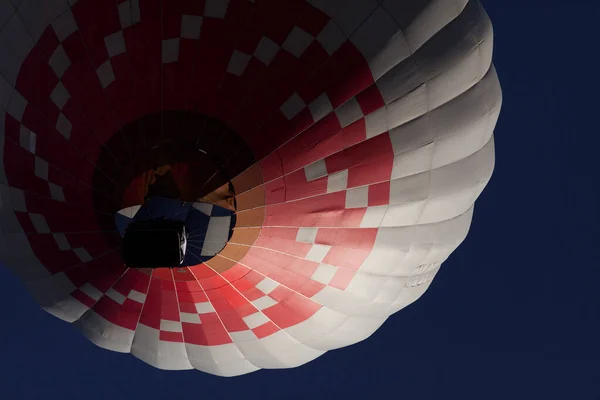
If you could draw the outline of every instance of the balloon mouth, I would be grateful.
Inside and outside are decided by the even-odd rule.
[[[128,256],[131,266],[147,264],[144,268],[170,267],[196,265],[212,258],[221,250],[232,235],[236,219],[235,213],[237,207],[236,192],[232,180],[255,163],[253,153],[239,135],[219,119],[190,111],[165,111],[144,116],[118,130],[101,146],[93,176],[93,200],[99,225],[107,226],[106,216],[112,219],[110,230],[118,229],[121,243],[114,243],[121,247],[122,257]],[[152,230],[145,233],[138,231],[129,242],[125,240],[123,227],[137,221],[134,214],[143,214],[149,210],[153,218],[158,218],[157,225],[169,220],[183,222],[190,237],[186,253],[176,257],[178,247],[166,244],[176,242],[175,236],[184,237],[182,230]],[[184,216],[191,219],[185,222],[180,216],[171,215],[177,207],[182,207]],[[152,247],[165,252],[151,257],[152,251],[142,249]],[[166,241],[164,246],[158,245],[160,235]],[[142,219],[145,224],[150,218],[146,214]],[[205,204],[194,209],[194,204]]]
[[[234,211],[208,202],[185,202],[164,197],[156,196],[148,199],[144,204],[123,209],[115,215],[115,223],[122,239],[121,254],[126,265],[131,268],[145,269],[166,268],[180,268],[197,265],[210,260],[221,252],[231,238],[237,219]]]

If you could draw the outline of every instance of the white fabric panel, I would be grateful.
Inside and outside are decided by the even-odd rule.
[[[333,20],[330,20],[322,30],[316,38],[318,42],[322,45],[325,50],[329,55],[333,55],[346,40],[346,38],[343,33],[338,26]]]
[[[267,294],[271,293],[279,284],[273,280],[269,278],[264,278],[263,280],[256,284],[256,287],[264,293]]]
[[[269,322],[269,320],[264,314],[260,312],[256,312],[256,313],[250,315],[243,318],[243,319],[247,326],[251,329],[253,329],[268,322]]]
[[[347,186],[348,176],[348,170],[344,170],[333,174],[328,175],[327,186],[327,193],[331,193],[346,190]]]
[[[307,254],[305,258],[308,260],[315,262],[322,262],[331,248],[331,246],[322,245],[316,244],[314,244],[311,248]]]
[[[398,24],[388,13],[383,7],[378,7],[358,29],[352,36],[350,40],[361,52],[369,63],[373,78],[376,81],[394,66],[409,56],[410,52],[403,34]]]
[[[433,86],[432,91],[435,95],[430,101],[432,108],[454,97],[477,82],[477,77],[481,78],[488,69],[491,63],[492,33],[491,25],[487,16],[477,2],[470,2],[460,17],[472,23],[466,23],[459,19],[452,21],[444,31],[435,36],[423,46],[411,57],[400,63],[378,80],[377,84],[387,105],[388,104],[406,95],[426,82]],[[461,67],[467,69],[460,74],[452,73],[453,68],[459,72]],[[480,47],[486,49],[481,52]],[[456,93],[457,87],[460,91]]]
[[[316,281],[328,285],[333,278],[338,269],[337,267],[326,264],[320,264],[319,266],[312,275],[311,278]]]
[[[378,228],[381,224],[386,214],[388,207],[387,205],[381,205],[383,206],[368,207],[362,220],[360,226],[362,228]]]
[[[56,0],[52,1],[41,1],[44,10],[48,16],[51,21],[58,17],[62,14],[68,9],[70,5],[74,4],[75,2],[71,0],[66,1],[64,0]]]
[[[126,298],[127,297],[112,288],[106,292],[106,296],[110,298],[116,302],[121,305],[125,302]]]
[[[244,72],[251,57],[250,55],[244,53],[237,50],[234,50],[227,69],[227,72],[237,76],[241,76]]]
[[[426,206],[420,219],[420,223],[429,223],[436,222],[451,218],[461,214],[471,207],[491,177],[494,166],[494,143],[492,138],[484,148],[469,157],[431,172],[431,193]]]
[[[191,364],[195,368],[201,371],[221,376],[235,376],[255,371],[260,369],[244,358],[244,356],[235,344],[229,344],[214,346],[203,346],[186,344],[186,350]]]
[[[55,50],[49,60],[49,64],[57,76],[57,77],[62,78],[63,75],[70,66],[71,62],[63,46],[59,45]]]
[[[0,29],[2,29],[6,23],[15,12],[15,9],[13,5],[9,0],[0,0]]]
[[[72,125],[70,121],[61,113],[59,116],[56,127],[57,131],[66,139],[69,140],[72,129]]]
[[[214,308],[210,302],[203,302],[201,303],[195,303],[195,307],[199,315],[200,314],[209,313],[214,312]]]
[[[118,5],[119,18],[121,23],[121,27],[124,29],[139,22],[140,22],[141,17],[140,13],[139,0],[129,0]]]
[[[56,105],[61,111],[68,100],[69,100],[70,96],[69,92],[67,90],[61,82],[59,82],[53,91],[50,96],[55,105]]]
[[[371,138],[388,131],[389,129],[387,121],[387,112],[385,108],[381,108],[371,113],[365,117],[366,131],[366,137],[367,139]]]
[[[228,217],[212,217],[210,218],[205,237],[202,250],[201,255],[214,255],[221,251],[225,245],[228,239],[230,229],[231,217],[227,216]]]
[[[346,293],[350,293],[362,299],[366,299],[372,301],[381,294],[383,290],[392,291],[393,295],[392,300],[396,297],[404,286],[406,281],[406,277],[390,277],[382,275],[366,274],[360,272],[355,275],[345,291]]]
[[[288,120],[290,120],[306,107],[304,100],[295,92],[280,108],[281,111]]]
[[[23,0],[17,10],[18,15],[23,22],[31,36],[34,42],[38,41],[46,27],[50,24],[47,15],[43,10],[42,5],[45,1],[43,0]]]
[[[77,31],[78,28],[70,8],[68,8],[63,11],[61,11],[59,15],[55,17],[51,17],[51,24],[60,42],[62,42],[73,33]]]
[[[209,17],[221,19],[225,18],[227,10],[229,4],[229,0],[207,0],[205,4],[204,16]]]
[[[184,370],[193,368],[188,359],[185,343],[167,342],[159,340],[160,331],[139,323],[138,323],[131,347],[131,353],[143,361],[158,368],[168,370]]]
[[[5,234],[16,233],[22,233],[23,230],[16,216],[14,211],[26,212],[27,211],[24,194],[21,190],[9,187],[9,186],[2,184],[0,187],[0,209],[3,211],[0,214],[0,228]]]
[[[54,233],[53,236],[60,250],[62,251],[70,249],[71,247],[66,237],[63,233]]]
[[[118,211],[118,213],[129,218],[133,218],[137,213],[141,207],[140,205],[136,205],[134,206],[128,207]]]
[[[182,15],[181,32],[181,37],[189,39],[199,39],[200,37],[203,20],[203,17],[199,16],[191,15]]]
[[[279,50],[279,46],[269,38],[263,36],[256,49],[253,55],[259,60],[263,62],[265,65],[269,65]]]
[[[238,348],[251,363],[260,368],[290,368],[298,366],[310,361],[325,353],[307,346],[301,343],[283,331],[279,331],[256,342],[245,342],[237,343]]]
[[[254,341],[257,340],[257,336],[250,330],[245,330],[247,331],[229,332],[230,336],[235,343],[246,342]]]
[[[175,39],[162,40],[162,62],[165,64],[177,61],[179,56],[179,46],[180,38],[173,38]]]
[[[318,179],[327,175],[326,165],[324,160],[319,160],[305,167],[304,168],[306,180],[308,182]]]
[[[346,314],[336,311],[326,307],[321,307],[316,313],[306,320],[294,326],[290,327],[285,330],[289,335],[300,342],[308,345],[318,350],[322,350],[326,351],[331,349],[327,347],[317,346],[310,344],[311,340],[317,340],[331,333],[349,318]]]
[[[341,106],[336,109],[335,112],[342,128],[347,126],[357,121],[363,117],[363,113],[357,100],[353,97]]]
[[[259,310],[263,310],[277,304],[278,302],[273,299],[272,298],[267,296],[262,297],[252,301],[252,304]]]
[[[134,336],[137,332],[118,326],[108,321],[100,316],[91,309],[78,320],[74,324],[82,333],[86,337],[93,343],[103,348],[118,352],[126,353],[132,351],[132,343]]]
[[[205,214],[210,216],[212,212],[213,205],[208,203],[200,202],[193,202],[192,207],[204,213]]]
[[[430,244],[449,246],[447,255],[441,254],[441,260],[445,259],[453,249],[457,247],[465,238],[471,222],[473,208],[471,207],[467,212],[455,218],[441,222],[416,226],[395,227],[379,228],[372,251],[360,267],[359,271],[385,275],[409,275],[420,265],[426,263],[425,245]]]
[[[46,271],[47,276],[44,278],[39,278],[35,280],[26,282],[26,288],[40,305],[44,307],[50,306],[69,296],[76,288],[64,273],[58,273],[50,276]]]
[[[27,106],[28,102],[19,92],[15,90],[12,95],[6,110],[12,117],[19,121],[21,121],[23,115]]]
[[[14,92],[14,88],[11,83],[10,83],[0,74],[0,107],[2,110],[6,110],[13,92]],[[4,119],[1,128],[0,132],[2,132],[2,136],[4,136],[4,128],[5,130]],[[1,114],[4,115],[3,111]]]
[[[327,286],[311,298],[314,301],[324,306],[347,315],[366,317],[372,318],[383,317],[387,317],[387,310],[383,309],[366,298],[361,298],[351,293]]]
[[[89,253],[85,248],[76,248],[72,250],[75,252],[75,253],[83,263],[89,262],[93,260],[93,259]]]
[[[103,89],[104,88],[108,87],[111,83],[115,81],[115,75],[110,60],[105,61],[96,71]]]
[[[333,109],[330,101],[326,93],[323,93],[312,102],[309,104],[309,108],[314,121],[316,122],[320,120],[329,114]]]
[[[195,313],[192,313],[180,312],[180,318],[181,322],[188,323],[200,324],[201,323],[200,319],[199,314]]]
[[[354,1],[350,2],[345,0],[312,0],[311,4],[320,9],[326,14],[330,16],[341,29],[346,37],[350,37],[355,30],[362,24],[375,9],[378,5],[377,0],[370,0]]]
[[[89,310],[89,308],[72,297],[72,296],[61,297],[57,302],[46,307],[43,309],[50,314],[67,322],[73,323],[79,319],[83,314]],[[61,296],[65,296],[62,293]]]
[[[163,331],[181,333],[182,331],[182,325],[180,321],[162,320],[161,319],[160,326],[160,330]]]
[[[415,51],[425,44],[430,38],[461,13],[469,0],[433,0],[428,2],[425,8],[412,22],[406,29],[407,40],[412,50]],[[390,3],[402,3],[395,1],[389,1],[383,6],[389,10],[393,10],[393,6],[390,7]]]
[[[385,321],[387,317],[380,318],[358,317],[352,316],[347,319],[338,327],[327,336],[311,339],[305,343],[315,348],[321,348],[330,350],[350,345],[366,339],[376,331]]]
[[[32,281],[49,276],[49,272],[40,262],[32,250],[26,235],[21,233],[4,233],[4,237],[8,251],[6,255],[6,266],[12,269],[13,272],[22,279],[28,281]]]
[[[483,79],[476,85],[444,105],[422,116],[395,128],[390,131],[390,138],[396,155],[412,151],[444,138],[461,143],[455,147],[461,147],[456,156],[450,156],[448,160],[457,160],[473,153],[483,147],[490,137],[498,115],[502,99],[495,69],[491,68]],[[433,168],[444,165],[442,161],[438,161]],[[440,155],[449,153],[444,151],[435,152]],[[449,139],[455,136],[464,138],[462,139]],[[424,98],[429,96],[423,94]]]
[[[22,61],[20,61],[12,54],[10,49],[0,41],[0,58],[2,61],[0,64],[0,72],[3,76],[11,85],[15,85]]]
[[[419,286],[405,288],[403,291],[401,291],[398,297],[392,304],[390,308],[390,312],[396,312],[418,300],[427,290],[432,282],[427,283]]]
[[[110,58],[126,52],[125,39],[124,41],[123,31],[118,31],[114,33],[104,38],[105,44]]]
[[[314,243],[316,236],[318,232],[318,228],[299,228],[296,239],[296,241],[301,242],[310,243]]]
[[[140,303],[144,303],[146,299],[147,295],[143,293],[133,290],[131,290],[127,297],[132,300],[136,301]]]
[[[14,13],[6,23],[0,32],[0,42],[9,49],[12,54],[20,64],[22,64],[32,49],[34,45],[33,39],[25,26],[18,13]]]
[[[368,186],[361,186],[363,187],[358,187],[346,190],[346,199],[345,208],[360,208],[368,206]]]
[[[286,50],[298,58],[301,57],[305,50],[307,49],[314,39],[310,34],[295,25],[282,45],[282,48]]]
[[[393,180],[400,180],[398,179],[417,175],[424,172],[429,171],[432,167],[432,161],[434,152],[435,142],[433,142],[416,149],[403,152],[394,156],[391,178]]]
[[[85,283],[84,285],[79,288],[79,290],[80,290],[88,296],[97,302],[104,294],[104,293],[99,290],[95,287],[89,283]]]

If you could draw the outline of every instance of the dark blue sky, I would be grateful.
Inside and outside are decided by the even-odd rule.
[[[216,378],[196,371],[174,372],[159,371],[130,356],[101,350],[87,341],[71,326],[41,311],[10,272],[0,268],[2,316],[0,320],[0,396],[4,399],[196,399],[200,398],[299,399],[488,399],[600,400],[600,263],[597,256],[600,238],[600,168],[596,165],[600,155],[598,52],[600,4],[591,0],[491,0],[483,2],[493,21],[496,34],[495,62],[503,89],[504,105],[496,131],[497,164],[493,179],[477,203],[472,228],[466,241],[444,266],[429,290],[418,302],[390,318],[371,338],[357,345],[331,352],[301,368],[280,371],[266,370],[233,379]]]

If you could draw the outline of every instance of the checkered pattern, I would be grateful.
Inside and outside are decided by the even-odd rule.
[[[60,318],[78,322],[85,335],[104,347],[130,352],[161,369],[197,368],[224,375],[297,365],[319,356],[324,349],[364,339],[388,316],[422,293],[468,227],[470,206],[489,176],[490,144],[479,150],[452,137],[464,127],[439,125],[438,109],[458,114],[453,98],[469,98],[470,114],[491,119],[481,126],[493,126],[499,95],[493,71],[484,76],[486,58],[490,29],[475,29],[456,18],[462,9],[426,13],[422,29],[403,32],[398,21],[409,27],[403,2],[312,1],[286,8],[285,3],[224,0],[167,3],[119,0],[112,7],[88,0],[42,3],[39,11],[27,1],[1,19],[0,100],[4,138],[2,203],[8,212],[0,220],[8,250],[18,255],[34,253],[23,265],[39,261],[48,271],[24,270],[27,281],[52,275],[48,309]],[[218,209],[205,205],[188,206],[185,218],[196,218],[204,230],[191,238],[190,245],[201,249],[189,268],[146,272],[126,269],[118,253],[120,236],[114,229],[114,187],[124,166],[141,153],[159,144],[165,132],[148,127],[132,135],[124,130],[142,115],[157,115],[168,110],[189,110],[213,116],[239,135],[192,128],[181,144],[220,156],[227,171],[242,171],[257,159],[256,180],[235,179],[239,225],[229,239],[233,217],[213,213]],[[417,50],[431,38],[449,34],[441,27],[453,21],[453,35],[467,35],[475,47],[448,46],[444,57],[425,57]],[[244,143],[251,147],[254,157],[229,156]],[[468,66],[460,77],[449,80],[445,71],[458,65]],[[116,215],[121,231],[136,211]],[[476,17],[477,2],[469,2],[464,12]],[[463,19],[471,24],[488,24],[475,17]],[[476,143],[489,142],[482,132]],[[413,229],[426,221],[426,228]]]

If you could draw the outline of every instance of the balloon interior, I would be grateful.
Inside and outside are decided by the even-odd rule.
[[[389,317],[424,295],[444,262],[468,235],[475,202],[491,178],[494,167],[494,130],[503,98],[492,60],[493,32],[489,18],[477,0],[193,0],[60,0],[0,0],[0,261],[15,274],[44,310],[67,322],[101,348],[130,354],[157,368],[175,370],[195,369],[220,376],[235,376],[262,369],[298,367],[330,351],[368,339]]]

